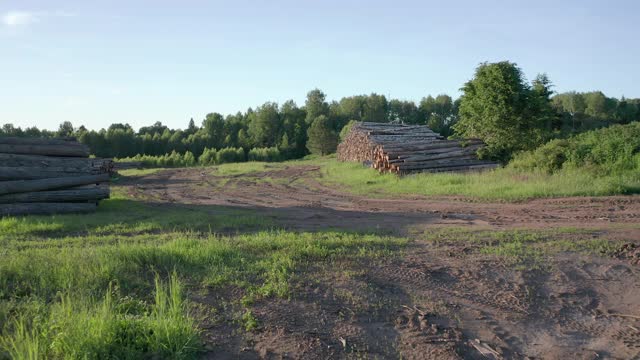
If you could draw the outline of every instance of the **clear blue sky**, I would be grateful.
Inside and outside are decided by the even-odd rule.
[[[134,128],[160,121],[172,127],[185,127],[191,116],[199,123],[207,112],[232,113],[270,101],[280,102],[293,98],[301,106],[308,90],[319,87],[331,98],[374,92],[393,97],[416,101],[427,94],[447,93],[458,97],[461,85],[471,77],[478,62],[506,60],[517,62],[529,78],[546,71],[559,92],[601,90],[609,96],[640,97],[640,1],[633,1],[454,1],[355,1],[351,0],[223,1],[56,1],[0,0],[0,123],[54,129],[65,119],[97,130],[114,122],[130,123]]]

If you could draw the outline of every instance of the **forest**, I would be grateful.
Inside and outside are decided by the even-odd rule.
[[[64,121],[55,132],[34,127],[22,129],[9,123],[0,128],[0,136],[35,137],[76,137],[81,142],[88,145],[95,156],[114,158],[172,156],[182,159],[186,153],[185,165],[193,164],[204,155],[204,164],[253,160],[274,161],[299,158],[311,153],[326,154],[334,151],[341,131],[350,121],[385,122],[398,122],[408,124],[425,124],[443,136],[479,137],[489,144],[486,156],[502,160],[509,159],[514,151],[531,150],[551,139],[569,137],[578,133],[615,124],[625,124],[640,120],[640,99],[632,99],[608,97],[600,91],[554,93],[552,83],[545,74],[539,75],[529,84],[517,64],[505,61],[497,63],[484,63],[479,65],[474,78],[461,88],[462,96],[456,100],[445,94],[424,97],[417,103],[409,100],[391,99],[375,93],[345,97],[337,101],[328,101],[325,93],[318,89],[308,91],[304,105],[300,106],[292,100],[279,104],[271,102],[226,116],[212,111],[201,121],[190,120],[185,129],[171,129],[160,122],[136,130],[129,125],[115,122],[106,129],[93,130]],[[501,104],[492,103],[491,99],[500,98],[502,91],[512,95]],[[163,165],[172,165],[170,160]]]

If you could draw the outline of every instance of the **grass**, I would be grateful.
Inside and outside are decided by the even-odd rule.
[[[635,193],[640,192],[640,174],[633,173],[605,176],[597,176],[586,170],[565,170],[552,174],[537,172],[524,173],[509,169],[498,169],[481,173],[466,173],[417,174],[400,178],[391,174],[380,174],[376,171],[356,163],[341,163],[329,157],[313,161],[321,166],[321,181],[329,185],[340,186],[355,194],[384,197],[399,194],[406,194],[430,196],[464,196],[480,200],[518,201],[533,198],[572,196],[600,196]]]
[[[234,301],[245,309],[236,320],[246,331],[259,327],[259,320],[251,311],[252,302],[263,298],[291,296],[291,282],[310,265],[316,262],[329,263],[343,259],[373,258],[393,255],[407,240],[392,237],[332,231],[313,233],[298,233],[271,229],[273,224],[249,211],[210,206],[174,206],[146,204],[130,199],[122,189],[115,187],[113,199],[102,202],[97,213],[82,215],[44,216],[0,219],[0,351],[0,355],[18,359],[63,358],[195,358],[199,354],[198,321],[192,314],[187,300],[189,292],[213,292],[228,287],[241,288],[242,298]]]
[[[245,162],[241,163],[233,163],[223,164],[215,167],[213,173],[215,175],[230,176],[245,175],[254,174],[267,171],[272,170],[278,169],[284,167],[286,163],[278,163],[256,162]]]
[[[23,240],[67,236],[129,235],[152,234],[180,231],[213,233],[266,228],[273,226],[270,220],[255,214],[250,210],[237,209],[218,206],[202,206],[194,205],[174,206],[145,204],[128,198],[124,192],[116,188],[112,190],[111,200],[101,202],[96,216],[83,215],[33,216],[21,218],[0,218],[0,246],[8,239],[19,238]]]
[[[12,359],[43,359],[47,358],[90,359],[137,359],[152,356],[159,358],[186,359],[195,357],[200,349],[199,334],[194,320],[187,315],[180,281],[173,274],[166,285],[156,277],[153,303],[133,302],[127,298],[115,298],[113,287],[109,286],[103,298],[98,301],[83,299],[69,293],[63,294],[47,306],[42,306],[38,309],[31,308],[15,317],[5,328],[5,335],[0,336],[0,348],[4,348]]]
[[[122,175],[120,176],[135,177],[144,176],[154,174],[164,169],[160,168],[150,168],[148,169],[132,169],[118,170],[118,174]]]
[[[587,169],[563,169],[552,174],[542,171],[521,171],[510,168],[504,168],[478,173],[458,173],[418,174],[401,177],[390,174],[380,174],[376,171],[356,163],[345,163],[336,161],[334,156],[312,157],[278,163],[253,162],[224,164],[213,168],[212,174],[223,176],[253,175],[263,172],[288,166],[311,165],[320,166],[321,170],[318,180],[326,185],[337,186],[355,194],[376,197],[388,197],[396,195],[451,196],[462,196],[481,201],[503,201],[514,202],[528,199],[571,196],[601,196],[640,193],[640,173],[632,172],[596,176],[593,172]],[[260,181],[274,181],[268,178]]]
[[[537,230],[529,229],[497,230],[481,230],[452,227],[433,230],[425,233],[424,238],[428,241],[443,245],[456,245],[463,244],[470,245],[482,254],[496,257],[502,261],[519,269],[543,269],[549,264],[545,261],[551,256],[563,252],[573,252],[585,254],[607,255],[613,253],[621,243],[597,236],[597,231],[592,229],[585,229],[569,227]]]

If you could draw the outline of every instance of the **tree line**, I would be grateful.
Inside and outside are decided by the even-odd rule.
[[[444,136],[477,137],[488,143],[485,156],[505,160],[517,151],[531,149],[552,138],[565,137],[588,130],[613,124],[623,124],[640,120],[640,99],[618,99],[606,96],[600,91],[582,93],[574,92],[554,94],[551,81],[544,75],[537,76],[531,83],[527,82],[521,69],[515,63],[505,62],[479,64],[473,79],[461,88],[462,96],[455,100],[450,95],[426,96],[418,102],[388,98],[379,94],[349,96],[336,101],[329,101],[321,90],[315,89],[308,92],[304,105],[298,106],[292,99],[281,104],[267,102],[255,108],[225,116],[217,112],[209,113],[198,125],[192,118],[185,129],[171,129],[160,122],[135,130],[128,124],[114,123],[106,129],[90,130],[84,126],[76,127],[69,122],[62,123],[57,131],[40,130],[35,127],[23,129],[6,123],[0,130],[0,136],[57,137],[75,137],[81,142],[88,145],[95,156],[125,158],[137,155],[160,156],[174,152],[181,154],[189,152],[198,159],[203,153],[228,149],[243,149],[246,155],[253,149],[278,149],[278,159],[299,158],[309,153],[326,154],[335,151],[340,131],[351,121],[384,122],[396,122],[408,124],[424,124]]]
[[[329,102],[321,90],[315,89],[307,93],[305,104],[299,107],[292,99],[280,105],[271,101],[246,111],[225,116],[215,112],[207,114],[199,125],[192,118],[185,129],[172,129],[159,122],[135,130],[128,124],[114,123],[106,129],[90,130],[84,126],[76,127],[69,122],[62,123],[57,131],[40,130],[35,127],[23,129],[6,123],[0,130],[0,136],[55,137],[75,137],[81,142],[89,146],[93,154],[99,157],[132,157],[138,154],[158,156],[174,152],[183,153],[188,151],[198,157],[207,149],[241,148],[248,152],[254,148],[277,148],[283,158],[298,158],[310,153],[328,154],[334,151],[340,130],[350,121],[388,122],[393,121],[415,124],[428,124],[435,130],[447,135],[451,134],[451,125],[456,121],[457,105],[449,95],[427,96],[418,103],[395,99],[388,100],[384,95],[373,94],[352,96]]]

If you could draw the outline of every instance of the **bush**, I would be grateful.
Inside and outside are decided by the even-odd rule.
[[[174,151],[170,153],[160,156],[143,155],[139,154],[133,157],[114,159],[117,162],[141,162],[144,167],[182,167],[193,166],[197,163],[194,154],[188,151],[183,154],[181,154]]]
[[[137,155],[133,157],[113,159],[118,162],[141,162],[144,167],[185,167],[199,165],[204,166],[230,163],[251,161],[272,162],[282,161],[287,158],[277,147],[261,148],[253,148],[246,154],[243,148],[227,147],[219,150],[206,148],[197,160],[192,152],[187,151],[183,154],[175,152],[161,156]]]
[[[249,151],[248,156],[248,160],[251,161],[274,162],[283,160],[283,157],[280,151],[277,147],[271,147],[269,148],[254,148]]]
[[[217,154],[217,164],[229,163],[236,162],[242,162],[247,161],[244,154],[244,150],[241,148],[236,148],[228,147],[219,150]]]
[[[640,170],[640,121],[626,125],[616,125],[606,128],[586,132],[567,139],[551,141],[535,150],[518,154],[509,165],[512,168],[525,171],[538,170],[551,173],[564,168],[592,168],[600,173],[611,173]]]
[[[205,148],[203,152],[200,156],[198,160],[199,164],[204,166],[209,165],[213,165],[217,163],[217,151],[218,150],[214,149]]]

